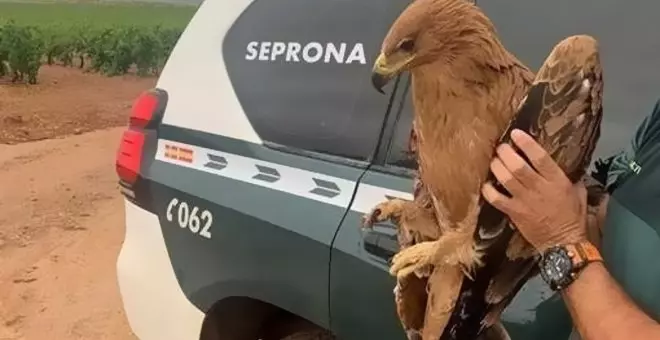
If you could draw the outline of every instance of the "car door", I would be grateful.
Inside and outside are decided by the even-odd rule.
[[[344,219],[333,244],[331,259],[330,292],[331,323],[333,332],[341,339],[405,339],[393,302],[394,278],[388,274],[388,260],[398,248],[394,226],[390,223],[378,223],[371,231],[360,230],[362,219],[374,206],[390,197],[412,199],[412,169],[416,168],[416,164],[406,153],[408,138],[412,123],[412,111],[409,105],[403,106],[410,87],[410,82],[407,74],[398,80],[392,110],[384,127],[383,137],[370,167],[360,180],[351,206]]]

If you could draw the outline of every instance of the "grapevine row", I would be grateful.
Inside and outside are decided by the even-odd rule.
[[[44,64],[57,64],[79,68],[111,76],[124,74],[133,71],[140,75],[158,75],[181,33],[181,29],[171,28],[155,27],[121,26],[97,28],[84,25],[69,27],[43,27],[23,26],[8,22],[0,26],[0,77],[10,77],[12,82],[24,82],[36,84],[39,67]]]

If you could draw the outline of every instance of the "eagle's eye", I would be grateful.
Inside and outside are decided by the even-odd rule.
[[[398,48],[403,51],[406,52],[412,52],[414,48],[414,41],[411,39],[406,39],[400,42]]]

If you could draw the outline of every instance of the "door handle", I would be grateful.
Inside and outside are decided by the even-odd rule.
[[[396,254],[399,249],[399,246],[395,227],[390,225],[382,224],[375,224],[372,229],[363,229],[363,248],[370,254],[387,261]]]

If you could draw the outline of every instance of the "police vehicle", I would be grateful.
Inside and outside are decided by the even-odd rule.
[[[176,45],[155,87],[137,98],[117,155],[117,169],[125,199],[126,236],[117,262],[118,278],[124,308],[134,333],[142,340],[228,339],[405,339],[393,305],[394,278],[387,273],[387,260],[397,248],[393,226],[384,224],[367,233],[358,228],[363,214],[387,197],[411,198],[413,162],[406,152],[412,116],[409,79],[402,75],[382,96],[370,86],[370,69],[389,26],[409,2],[405,0],[207,0],[202,3]],[[647,0],[616,0],[494,1],[480,0],[478,4],[493,19],[506,46],[533,69],[538,68],[554,44],[569,34],[590,33],[601,41],[605,75],[605,119],[598,156],[608,155],[622,147],[657,96],[660,68],[655,67],[660,48],[654,27],[660,3]],[[572,326],[562,301],[536,277],[524,287],[501,318],[514,339],[566,339]]]

